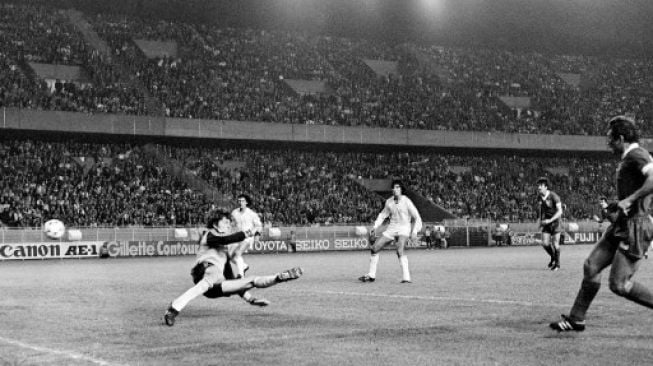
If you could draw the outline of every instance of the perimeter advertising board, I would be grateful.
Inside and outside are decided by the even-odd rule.
[[[0,260],[20,260],[43,259],[85,258],[98,257],[102,242],[43,242],[41,243],[22,243],[0,244]]]
[[[596,230],[596,232],[585,232],[563,233],[565,236],[563,244],[591,244],[596,243],[603,233]],[[511,232],[511,245],[519,246],[536,245],[542,245],[542,232]]]
[[[193,241],[111,241],[107,242],[89,241],[85,242],[52,242],[0,244],[0,260],[62,259],[67,258],[92,258],[104,255],[109,257],[178,256],[188,256],[197,254],[200,246]],[[344,251],[365,250],[369,249],[369,238],[360,236],[352,237],[343,236],[327,238],[310,238],[295,240],[261,240],[254,242],[248,253],[257,253],[311,252],[330,251]],[[511,232],[511,245],[519,246],[530,245],[541,245],[541,232]],[[597,231],[590,232],[565,233],[565,239],[564,244],[591,244],[596,242],[603,233]],[[411,249],[424,248],[426,243],[420,240],[410,240],[407,244],[407,248]],[[395,245],[390,245],[385,248],[391,250],[395,249]]]

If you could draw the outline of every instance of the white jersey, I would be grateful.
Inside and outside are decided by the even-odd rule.
[[[384,207],[374,223],[374,230],[378,229],[383,223],[386,218],[390,217],[390,224],[388,228],[393,230],[397,230],[401,232],[407,232],[414,236],[422,229],[422,222],[420,214],[413,203],[407,196],[400,195],[396,203],[394,196],[386,200]],[[411,232],[411,220],[414,219],[414,224]]]
[[[234,223],[237,231],[246,231],[248,230],[260,232],[262,229],[262,223],[258,214],[252,210],[246,207],[241,213],[240,208],[235,209],[231,212],[232,220]]]

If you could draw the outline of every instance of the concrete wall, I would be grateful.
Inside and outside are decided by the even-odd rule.
[[[363,145],[385,145],[390,146],[472,148],[530,150],[603,152],[607,151],[604,136],[508,134],[504,133],[420,130],[412,129],[392,129],[357,127],[288,124],[256,122],[206,120],[111,114],[93,114],[31,110],[7,108],[2,110],[0,128],[12,129],[136,135],[167,137],[187,137],[213,139],[237,139],[270,141],[332,143]],[[641,143],[650,150],[653,146],[652,139],[644,139]]]

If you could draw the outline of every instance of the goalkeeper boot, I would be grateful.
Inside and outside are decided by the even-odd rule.
[[[175,318],[180,313],[170,305],[164,315],[164,320],[165,324],[169,326],[173,326],[175,322]]]
[[[271,302],[266,299],[262,298],[251,297],[247,302],[251,305],[255,306],[264,307],[268,306],[270,303]]]
[[[282,272],[278,274],[276,278],[277,282],[284,282],[297,279],[303,275],[303,271],[301,267],[296,267]]]
[[[563,314],[560,321],[550,323],[550,328],[559,331],[557,332],[575,331],[579,332],[585,330],[585,321],[573,321],[570,317]]]

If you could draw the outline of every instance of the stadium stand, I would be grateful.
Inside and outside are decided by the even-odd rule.
[[[601,123],[606,115],[628,113],[635,117],[647,135],[653,131],[644,121],[653,117],[651,99],[652,67],[650,59],[553,55],[478,48],[459,48],[403,44],[394,46],[376,40],[354,39],[296,32],[230,28],[213,25],[144,19],[125,15],[53,11],[45,5],[3,4],[0,39],[3,47],[0,106],[72,111],[162,115],[172,117],[374,127],[551,134],[602,135]],[[79,66],[90,76],[90,83],[83,86],[62,82],[67,88],[48,89],[30,68],[28,62]],[[296,93],[285,83],[286,79],[322,83],[329,93]],[[170,50],[158,54],[142,47],[146,45],[166,45]],[[528,103],[517,108],[506,101],[527,97]],[[379,72],[374,65],[392,65],[395,72]]]
[[[463,48],[407,44],[394,45],[375,40],[347,38],[289,31],[233,28],[105,13],[92,14],[51,8],[45,3],[1,3],[0,10],[0,107],[88,113],[133,114],[175,118],[440,130],[504,132],[516,134],[603,135],[603,117],[623,112],[634,116],[645,134],[653,133],[651,126],[644,123],[653,117],[652,92],[653,65],[649,59],[556,55],[483,48]],[[219,202],[228,202],[239,192],[251,192],[268,222],[310,224],[369,222],[379,209],[379,197],[354,181],[359,178],[374,179],[405,177],[412,191],[455,215],[514,222],[533,219],[531,182],[538,176],[551,175],[556,191],[568,200],[567,218],[589,218],[595,196],[612,194],[611,183],[602,176],[614,167],[602,157],[526,157],[517,153],[499,152],[482,157],[450,152],[327,152],[284,149],[158,146],[154,149],[175,161],[165,167],[139,144],[87,144],[81,141],[13,140],[2,138],[2,222],[18,226],[38,226],[45,216],[59,215],[78,225],[185,225],[200,222],[219,192]],[[65,77],[72,69],[84,78]],[[576,167],[571,174],[555,167]],[[312,92],[298,92],[297,85],[304,86]],[[74,159],[84,157],[83,165]]]
[[[614,163],[605,156],[587,157],[537,157],[499,152],[482,156],[437,152],[352,152],[333,150],[306,150],[291,147],[235,147],[220,143],[198,144],[193,142],[149,144],[141,143],[98,143],[67,137],[62,141],[43,138],[8,136],[0,140],[0,155],[2,159],[0,189],[1,221],[10,226],[39,226],[45,219],[55,217],[79,226],[142,226],[191,225],[203,222],[208,214],[221,205],[231,207],[236,196],[244,191],[252,195],[256,208],[270,224],[322,225],[370,222],[380,210],[383,197],[360,184],[360,179],[402,177],[413,192],[458,217],[484,218],[506,222],[528,221],[535,218],[533,181],[546,174],[567,205],[566,218],[585,219],[594,215],[596,197],[612,194],[612,181],[603,173],[614,169]],[[198,181],[220,193],[219,197],[211,196]],[[563,166],[576,166],[571,175],[568,170],[554,168]]]

